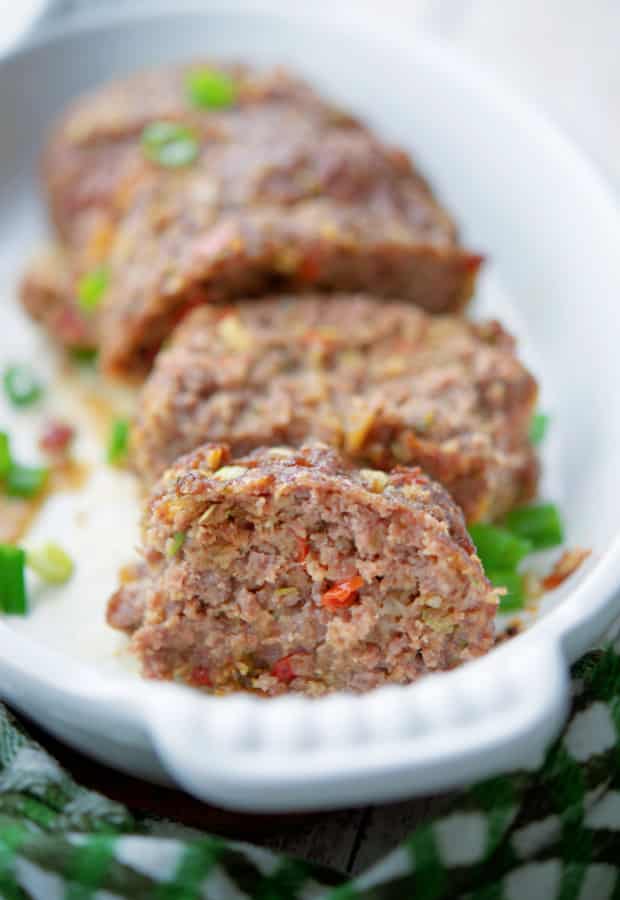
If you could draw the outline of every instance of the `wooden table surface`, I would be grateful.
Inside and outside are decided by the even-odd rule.
[[[472,55],[513,88],[533,100],[580,145],[616,187],[620,188],[620,4],[615,0],[431,0],[358,0],[359,4],[376,8],[379,15],[398,17],[400,28],[424,28]],[[75,753],[28,724],[31,731],[79,781],[139,811],[170,818],[201,829],[246,840],[354,873],[361,871],[392,848],[421,821],[446,805],[447,798],[438,797],[383,806],[299,816],[269,816],[237,815],[200,803],[183,793],[151,785],[117,773]],[[86,0],[60,0],[50,15],[51,19],[86,7]],[[92,2],[125,3],[132,0],[87,0]]]

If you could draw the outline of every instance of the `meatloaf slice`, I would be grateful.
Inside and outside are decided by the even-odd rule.
[[[42,323],[50,334],[64,346],[71,348],[96,348],[98,341],[98,329],[96,319],[91,316],[85,316],[80,309],[77,300],[77,273],[73,270],[74,258],[71,254],[66,253],[62,245],[56,244],[41,250],[31,262],[20,283],[20,296],[22,304],[32,318]]]
[[[381,302],[366,296],[343,295],[335,297],[273,297],[256,304],[247,301],[232,308],[207,306],[197,309],[180,325],[169,347],[161,352],[141,394],[133,436],[133,467],[148,481],[153,481],[175,458],[206,440],[227,442],[236,456],[262,445],[285,444],[298,445],[312,436],[339,448],[359,464],[388,469],[398,463],[420,465],[451,492],[469,520],[495,518],[534,492],[537,464],[527,435],[537,392],[536,382],[516,357],[513,340],[497,323],[473,324],[457,317],[432,317],[407,304]]]
[[[443,489],[415,468],[397,468],[389,474],[375,470],[357,470],[326,445],[262,449],[232,462],[227,447],[209,443],[181,459],[167,471],[150,496],[143,519],[143,555],[146,565],[110,601],[108,622],[132,634],[131,644],[147,677],[180,680],[219,692],[248,690],[271,696],[290,690],[316,695],[335,690],[364,691],[388,682],[406,684],[424,673],[451,668],[490,649],[497,599],[468,536],[461,512]]]
[[[102,264],[108,268],[109,284],[100,312],[90,317],[98,333],[104,369],[119,373],[148,368],[159,345],[186,311],[197,304],[259,295],[280,285],[299,290],[367,290],[382,296],[397,296],[435,312],[460,310],[471,293],[480,258],[459,246],[455,226],[403,151],[386,146],[365,126],[317,96],[306,84],[279,70],[259,72],[240,66],[225,69],[236,85],[235,102],[222,109],[198,109],[189,102],[184,85],[195,65],[142,74],[107,86],[77,102],[59,123],[45,155],[44,170],[52,216],[77,273]],[[146,158],[141,143],[142,128],[153,121],[179,122],[192,131],[200,147],[195,161],[181,168],[166,168]],[[73,284],[66,298],[71,303],[76,290]]]

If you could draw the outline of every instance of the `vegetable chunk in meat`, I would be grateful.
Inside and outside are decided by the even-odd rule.
[[[469,521],[499,517],[514,504],[530,497],[535,487],[537,467],[528,432],[537,392],[536,382],[515,356],[513,339],[496,323],[473,324],[456,317],[431,317],[405,303],[381,302],[366,296],[341,295],[336,297],[273,297],[256,304],[247,301],[232,308],[203,307],[195,311],[177,330],[170,346],[162,351],[140,397],[132,451],[135,470],[149,482],[177,457],[207,440],[227,442],[236,456],[263,445],[284,444],[297,445],[311,437],[337,447],[359,464],[386,470],[398,463],[420,465],[450,491]]]
[[[196,64],[140,74],[106,86],[74,103],[54,131],[44,157],[44,175],[51,213],[61,247],[53,255],[66,261],[67,278],[59,278],[50,267],[26,274],[22,292],[24,306],[62,342],[100,345],[105,370],[122,374],[148,369],[157,350],[179,319],[194,305],[262,294],[278,285],[300,290],[369,290],[384,296],[398,296],[434,312],[460,310],[469,298],[481,258],[460,247],[453,222],[436,200],[404,151],[386,146],[361,123],[322,99],[303,82],[279,70],[261,72],[242,66],[221,66],[216,69],[227,85],[210,104],[204,72],[213,80],[213,67]],[[104,268],[107,288],[97,307],[78,304],[80,280]],[[41,303],[42,295],[54,298],[51,304]]]
[[[400,467],[389,474],[352,468],[336,451],[318,443],[297,450],[283,447],[262,449],[233,460],[225,446],[210,443],[182,458],[164,474],[149,498],[143,521],[143,563],[109,601],[108,622],[132,635],[131,643],[147,677],[175,679],[218,692],[248,690],[269,696],[292,690],[316,696],[334,690],[364,691],[386,683],[407,684],[425,673],[450,668],[486,652],[492,645],[497,594],[486,578],[466,530],[462,514],[445,491],[415,468]]]

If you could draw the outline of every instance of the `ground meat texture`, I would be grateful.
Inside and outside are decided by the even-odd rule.
[[[22,280],[20,287],[20,296],[23,305],[32,318],[42,323],[50,334],[65,347],[72,348],[95,348],[98,343],[97,318],[92,315],[86,315],[80,310],[77,300],[78,273],[73,270],[74,258],[65,252],[61,245],[56,245],[39,252],[32,261]]]
[[[448,488],[470,521],[499,517],[514,504],[530,497],[535,490],[537,467],[528,432],[537,392],[536,382],[516,357],[513,340],[497,323],[473,324],[457,317],[432,317],[407,304],[383,302],[364,296],[271,298],[227,308],[206,306],[194,311],[178,329],[169,347],[162,351],[142,391],[131,445],[135,470],[150,483],[176,458],[206,440],[226,441],[236,456],[262,445],[299,444],[312,436],[339,448],[358,464],[385,469],[397,464],[418,464]]]
[[[52,218],[78,273],[105,262],[110,280],[100,315],[93,317],[105,370],[119,373],[148,368],[157,349],[177,321],[194,305],[263,293],[277,286],[326,290],[368,290],[384,296],[398,296],[436,312],[461,309],[471,293],[480,258],[460,247],[453,224],[403,151],[386,146],[359,122],[321,99],[305,84],[279,70],[259,73],[243,67],[228,67],[237,85],[237,100],[231,108],[198,110],[190,104],[183,89],[188,67],[143,74],[105,87],[73,105],[54,132],[43,163]],[[198,160],[182,169],[167,169],[145,159],[139,139],[146,123],[161,119],[179,121],[191,128],[201,143]],[[65,303],[72,304],[75,290],[64,294]]]
[[[492,645],[497,596],[484,574],[466,530],[462,514],[443,488],[425,477],[418,468],[397,468],[389,474],[353,468],[334,450],[320,444],[304,447],[259,449],[245,457],[231,460],[227,447],[209,443],[181,459],[165,473],[149,498],[143,521],[143,569],[138,569],[110,601],[109,624],[131,633],[131,644],[147,677],[179,680],[218,692],[248,690],[269,696],[293,690],[316,696],[335,690],[364,691],[386,683],[407,684],[427,672],[449,669],[486,652]]]

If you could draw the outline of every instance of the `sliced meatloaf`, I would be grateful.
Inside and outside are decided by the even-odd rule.
[[[484,574],[466,530],[462,514],[443,488],[414,468],[398,468],[390,473],[352,468],[336,451],[320,444],[299,449],[282,448],[258,449],[248,456],[231,460],[227,447],[209,443],[181,459],[167,471],[150,496],[143,520],[143,564],[109,601],[109,624],[131,633],[131,645],[147,677],[180,680],[218,692],[248,690],[271,696],[290,690],[316,695],[335,690],[363,691],[388,682],[406,684],[424,673],[451,668],[490,649],[497,596]]]
[[[320,98],[306,84],[277,69],[262,73],[243,67],[226,67],[225,72],[235,85],[229,106],[197,109],[188,98],[185,81],[202,66],[196,65],[142,74],[107,86],[77,102],[59,123],[45,155],[44,170],[52,216],[77,274],[105,264],[109,285],[99,311],[90,313],[88,326],[95,329],[106,370],[123,373],[148,367],[156,350],[178,320],[194,305],[264,293],[275,288],[364,290],[409,300],[433,312],[460,310],[471,293],[480,258],[459,246],[455,226],[403,151],[386,146],[362,124]],[[196,159],[172,169],[146,157],[141,137],[145,126],[156,121],[181,123],[198,143]],[[75,315],[75,283],[63,298]],[[41,308],[28,297],[29,280],[24,291],[24,303],[36,314]]]
[[[419,464],[450,491],[469,520],[495,518],[533,493],[536,482],[536,462],[527,434],[537,392],[536,382],[516,357],[513,339],[496,323],[474,324],[457,317],[432,317],[407,304],[381,302],[366,296],[271,297],[258,304],[246,302],[231,308],[207,306],[195,310],[179,327],[170,345],[161,352],[141,392],[132,450],[135,469],[148,483],[176,458],[206,440],[228,442],[236,456],[262,445],[286,444],[298,445],[312,436],[339,448],[359,464],[388,469],[396,464]]]
[[[41,322],[50,334],[64,346],[71,348],[96,348],[98,341],[98,322],[95,316],[84,315],[77,302],[78,298],[77,286],[80,274],[74,269],[75,259],[73,255],[66,252],[61,244],[50,246],[39,252],[31,262],[21,281],[20,294],[22,304],[32,318]]]

